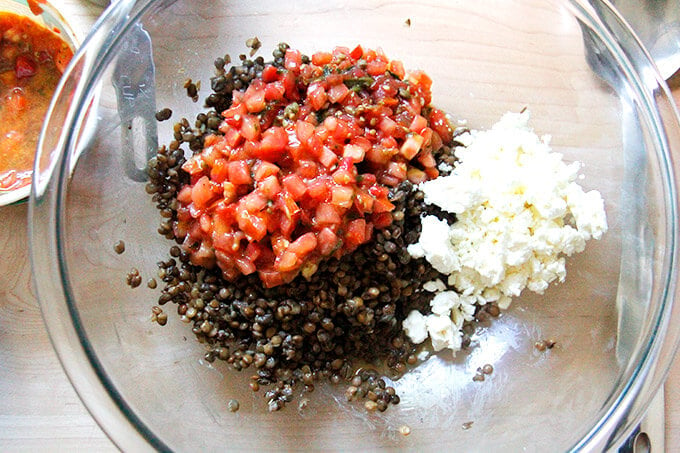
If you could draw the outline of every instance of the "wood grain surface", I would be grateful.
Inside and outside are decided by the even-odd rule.
[[[61,367],[49,341],[41,316],[31,279],[26,226],[27,222],[27,203],[0,208],[0,254],[2,262],[0,276],[0,451],[116,451],[115,447],[91,417],[77,396]],[[676,360],[665,387],[665,406],[666,412],[665,439],[667,451],[680,451],[680,362]],[[102,8],[86,1],[72,0],[52,0],[70,21],[77,36],[84,37]],[[674,89],[675,102],[680,103],[680,86]]]

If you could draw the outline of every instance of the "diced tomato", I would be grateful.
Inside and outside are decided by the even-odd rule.
[[[422,151],[418,156],[417,160],[426,168],[432,168],[436,166],[436,162],[434,158],[431,153],[432,152],[426,151]]]
[[[391,60],[388,66],[388,70],[395,75],[398,79],[403,79],[405,75],[405,72],[404,67],[401,61],[397,60]]]
[[[320,201],[324,201],[329,199],[330,193],[329,181],[325,178],[316,178],[308,183],[307,188],[307,194],[313,199]]]
[[[285,251],[278,257],[277,257],[275,265],[276,269],[282,272],[292,271],[298,267],[298,257],[294,252]]]
[[[371,216],[371,220],[373,224],[376,228],[384,228],[388,226],[392,223],[393,218],[391,212],[383,212],[381,213],[376,213]]]
[[[301,210],[293,198],[289,193],[283,192],[279,194],[277,202],[277,206],[282,212],[287,219],[293,220],[297,219],[298,215]]]
[[[336,129],[338,122],[337,118],[334,116],[329,116],[327,117],[326,117],[323,124],[327,131],[332,132]]]
[[[398,150],[394,148],[385,148],[381,146],[375,146],[368,151],[366,155],[366,160],[373,163],[382,164],[387,164],[391,159],[394,155],[398,153]]]
[[[223,198],[225,203],[233,203],[237,197],[237,193],[236,186],[232,183],[226,180],[223,184]]]
[[[273,82],[278,80],[278,69],[274,66],[270,64],[266,65],[262,72],[262,79],[263,81],[268,83]]]
[[[183,170],[191,175],[196,175],[202,173],[208,167],[203,160],[203,156],[200,154],[195,154],[188,159],[182,166],[182,170]]]
[[[259,190],[255,190],[246,195],[242,197],[239,203],[239,207],[250,213],[256,213],[262,210],[266,207],[268,202],[267,198],[264,193]]]
[[[300,95],[297,90],[297,86],[295,74],[292,72],[287,72],[284,77],[283,80],[285,91],[285,97],[292,102],[300,100]]]
[[[316,163],[312,160],[300,160],[298,163],[298,167],[296,172],[301,178],[308,179],[315,178],[318,174],[318,167]]]
[[[378,185],[374,185],[368,188],[368,190],[369,194],[376,198],[385,198],[389,195],[389,191],[386,187],[382,187]]]
[[[437,132],[433,131],[432,136],[430,142],[430,146],[432,150],[439,150],[443,145],[444,144],[441,137],[440,136]]]
[[[232,106],[223,112],[222,111],[222,116],[227,124],[234,127],[240,127],[241,121],[243,116],[247,114],[247,107],[243,104],[239,104],[233,103]]]
[[[338,246],[339,239],[337,235],[328,227],[323,227],[317,235],[317,246],[319,253],[323,256],[329,256]]]
[[[177,200],[181,203],[186,205],[187,204],[191,203],[191,195],[193,190],[192,186],[188,185],[183,187],[182,188],[178,193],[177,198]]]
[[[298,120],[295,125],[295,130],[296,136],[300,143],[307,143],[310,138],[314,135],[315,127],[314,125],[306,121]]]
[[[355,219],[348,223],[346,229],[345,236],[346,246],[351,249],[355,248],[360,245],[367,241],[366,232],[366,223],[365,219]]]
[[[342,102],[345,97],[349,94],[349,89],[344,83],[340,83],[330,87],[328,91],[328,100],[332,103],[338,103]]]
[[[228,167],[228,173],[230,182],[237,185],[244,184],[252,184],[252,178],[250,172],[250,168],[247,162],[239,160],[240,161],[235,161],[229,162]]]
[[[398,126],[396,122],[388,116],[384,116],[378,125],[379,130],[388,136],[392,134]]]
[[[313,53],[311,60],[314,65],[319,66],[323,66],[332,62],[332,54],[329,52],[318,52],[314,54]]]
[[[315,213],[314,220],[316,225],[329,224],[337,224],[341,223],[341,216],[336,207],[328,203],[320,203],[317,207]]]
[[[212,229],[212,220],[211,215],[203,213],[199,218],[199,223],[201,230],[205,233],[209,233]]]
[[[267,198],[272,199],[281,191],[281,186],[277,177],[272,175],[263,179],[258,185],[258,187]]]
[[[365,155],[365,151],[363,147],[352,144],[346,144],[343,149],[343,159],[350,159],[352,162],[357,163],[363,161]]]
[[[222,131],[224,134],[224,140],[226,145],[233,149],[238,146],[243,142],[243,137],[239,131],[239,130],[233,127],[226,127],[226,131]]]
[[[428,127],[425,127],[421,132],[420,134],[423,138],[423,143],[422,148],[429,150],[430,150],[432,137],[434,133],[432,129]]]
[[[244,102],[248,111],[251,113],[258,113],[262,111],[266,107],[265,94],[265,88],[250,90],[252,86],[246,91],[246,95],[244,98]]]
[[[258,275],[260,279],[263,283],[265,287],[270,288],[280,285],[284,283],[282,274],[278,271],[271,269],[266,270],[259,270]]]
[[[387,69],[388,64],[384,61],[376,60],[368,62],[366,70],[368,74],[375,77],[379,75],[384,74]]]
[[[337,184],[346,185],[350,184],[356,180],[356,176],[347,168],[342,167],[337,170],[332,175],[333,179]]]
[[[314,110],[317,111],[322,109],[328,99],[327,93],[321,84],[310,84],[307,93],[307,99]]]
[[[426,173],[424,171],[414,167],[407,170],[407,178],[411,183],[415,184],[419,184],[428,180]]]
[[[262,255],[263,247],[256,242],[250,242],[247,246],[244,252],[244,256],[254,263],[258,258]]]
[[[339,207],[343,208],[348,209],[352,206],[354,194],[354,190],[351,187],[345,186],[336,185],[331,188],[331,203]]]
[[[401,180],[387,173],[382,173],[378,178],[378,182],[383,185],[386,186],[390,187],[394,187],[398,186],[400,182],[403,182]]]
[[[363,48],[359,45],[358,45],[351,51],[350,56],[355,60],[356,60],[360,59],[363,55],[364,53]]]
[[[220,183],[224,182],[228,176],[228,162],[225,158],[216,159],[210,171],[210,179],[215,182]]]
[[[28,55],[23,54],[16,57],[15,64],[15,74],[18,79],[24,78],[31,77],[36,74],[37,70],[37,64],[35,60]]]
[[[424,72],[420,70],[416,70],[408,73],[408,80],[412,83],[418,88],[424,91],[430,91],[432,85],[432,81],[430,77]]]
[[[268,83],[266,87],[264,92],[266,101],[280,101],[284,99],[285,93],[285,87],[282,81],[275,81],[271,83]]]
[[[294,253],[297,257],[302,258],[304,257],[316,249],[317,245],[317,238],[314,232],[309,232],[304,234],[299,237],[289,245],[287,251]]]
[[[248,275],[253,273],[256,271],[256,267],[254,263],[248,258],[244,256],[235,258],[236,265],[241,273],[244,275]]]
[[[200,266],[207,268],[212,268],[215,264],[215,252],[204,242],[202,242],[198,250],[193,252],[191,255],[191,260],[195,265]]]
[[[327,168],[331,168],[335,164],[337,163],[338,159],[337,155],[328,147],[324,146],[319,156],[319,160],[323,166]]]
[[[390,212],[394,209],[394,205],[386,198],[375,198],[373,205],[373,212],[376,213],[386,212]]]
[[[258,140],[260,135],[260,124],[258,118],[255,116],[246,114],[242,118],[241,133],[246,140],[253,141]]]
[[[409,127],[409,130],[418,134],[422,134],[423,130],[428,127],[428,123],[427,121],[423,116],[419,115],[415,115]]]
[[[206,176],[202,176],[193,186],[191,193],[191,199],[194,204],[198,209],[202,209],[206,207],[210,201],[212,201],[216,194],[212,190],[210,179]]]
[[[397,162],[393,161],[388,163],[387,168],[387,173],[401,181],[405,180],[407,175],[407,166],[405,162]]]
[[[275,161],[280,158],[285,150],[288,143],[288,135],[283,127],[271,127],[263,133],[258,155],[257,157],[264,160]]]
[[[375,199],[369,194],[363,190],[358,190],[355,196],[354,203],[358,212],[363,213],[368,213],[372,212],[373,204]]]
[[[278,166],[270,162],[266,161],[260,161],[256,167],[254,177],[256,181],[260,181],[269,176],[278,174],[280,170]]]
[[[453,138],[453,130],[449,121],[444,112],[436,108],[432,108],[429,117],[430,125],[435,132],[440,136],[442,141],[447,144],[451,142]]]
[[[410,160],[417,155],[420,150],[421,146],[423,142],[423,137],[417,134],[410,134],[402,145],[400,149],[400,154],[408,160]]]
[[[307,184],[296,174],[289,174],[283,178],[283,185],[286,191],[290,193],[295,200],[299,200],[307,191]]]
[[[237,220],[239,228],[243,231],[250,240],[255,241],[260,241],[267,235],[266,224],[262,217],[256,214],[252,214],[244,209],[237,213]]]
[[[286,51],[284,59],[284,66],[287,70],[292,71],[299,71],[300,67],[302,64],[302,60],[300,51],[288,48]]]

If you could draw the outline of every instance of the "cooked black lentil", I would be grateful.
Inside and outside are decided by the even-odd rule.
[[[133,288],[139,287],[142,281],[142,278],[138,269],[133,267],[127,275],[127,277],[126,281],[129,286]]]
[[[542,352],[551,349],[555,346],[556,342],[557,341],[550,339],[546,339],[548,340],[542,340],[535,342],[534,346],[538,351]]]
[[[250,57],[253,57],[254,55],[262,45],[260,40],[256,37],[255,37],[247,39],[246,42],[246,46],[251,49],[249,53]]]
[[[157,306],[153,306],[152,309],[152,321],[156,322],[160,325],[162,326],[167,324],[167,313],[165,313],[161,307]]]
[[[255,273],[232,282],[223,280],[219,269],[203,269],[191,264],[188,254],[177,245],[170,247],[170,259],[158,263],[158,277],[164,284],[157,304],[175,303],[180,320],[190,325],[199,342],[206,344],[205,361],[223,360],[239,371],[253,367],[256,371],[249,385],[255,393],[264,385],[268,410],[276,411],[292,400],[295,386],[301,385],[307,393],[313,391],[316,382],[324,378],[333,383],[347,383],[346,397],[349,401],[362,400],[368,411],[385,411],[389,405],[399,404],[400,398],[373,367],[359,367],[367,364],[385,368],[396,378],[417,362],[416,348],[403,333],[401,323],[412,309],[427,311],[433,293],[419,290],[423,283],[437,278],[446,279],[423,259],[413,259],[405,248],[419,239],[421,214],[434,214],[453,223],[455,216],[423,203],[423,193],[405,182],[390,191],[390,200],[395,206],[392,225],[375,232],[375,239],[349,255],[320,262],[317,271],[307,278],[300,276],[288,284],[265,289]],[[173,230],[178,204],[176,197],[179,189],[190,180],[181,167],[185,160],[184,144],[194,153],[203,149],[203,136],[219,133],[220,118],[218,113],[230,107],[232,91],[243,89],[263,71],[265,63],[262,57],[251,60],[240,54],[241,64],[227,69],[228,56],[215,59],[216,75],[211,78],[211,92],[204,101],[208,111],[198,115],[193,125],[186,119],[180,120],[173,128],[174,140],[159,149],[148,165],[149,182],[146,187],[162,216],[158,232],[169,240],[176,240]],[[434,155],[438,163],[454,164],[454,158],[448,147]],[[275,66],[282,67],[287,44],[282,43],[273,52]],[[189,78],[185,84],[189,97],[196,97],[199,89]],[[468,347],[474,326],[467,322],[463,344]],[[493,304],[478,310],[478,317],[485,317]]]
[[[125,249],[125,245],[124,241],[120,240],[114,244],[114,251],[118,254],[120,254],[124,253]]]
[[[172,114],[172,110],[168,108],[163,108],[155,114],[155,116],[156,120],[160,122],[165,121],[171,118]]]

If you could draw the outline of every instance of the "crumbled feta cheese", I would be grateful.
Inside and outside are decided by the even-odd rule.
[[[440,279],[437,279],[423,283],[423,289],[429,292],[435,292],[442,291],[446,290],[446,285]]]
[[[494,302],[503,310],[525,289],[542,294],[553,281],[564,281],[566,274],[564,257],[584,250],[586,241],[592,238],[599,239],[608,229],[602,196],[596,191],[585,192],[578,184],[580,163],[565,164],[560,153],[551,152],[548,135],[539,138],[528,126],[529,112],[507,114],[488,131],[471,131],[456,138],[462,145],[453,151],[459,160],[450,175],[422,183],[419,187],[424,193],[424,201],[456,215],[457,220],[452,226],[434,216],[425,216],[421,219],[422,231],[418,242],[409,246],[408,251],[414,257],[424,257],[439,271],[448,275],[448,286],[456,289],[457,293],[440,288],[431,303],[432,313],[417,319],[420,325],[416,338],[422,342],[422,322],[426,323],[434,349],[460,349],[462,320],[472,320],[475,306]],[[436,288],[428,282],[428,292]]]
[[[430,303],[432,313],[443,315],[449,315],[452,309],[457,307],[460,303],[459,296],[456,292],[452,291],[445,291],[437,293]]]
[[[441,238],[448,237],[449,227],[446,221],[440,220],[433,216],[428,216],[422,219],[422,230],[420,236],[419,242],[408,246],[407,251],[415,258],[424,257],[430,262],[435,269],[445,274],[449,274],[459,269],[460,267],[457,257],[452,251],[451,246],[448,242],[442,245]]]
[[[416,310],[412,310],[402,324],[402,327],[405,333],[415,345],[423,342],[428,336],[426,320],[426,317]]]
[[[427,315],[426,321],[427,325],[427,331],[430,337],[434,351],[439,351],[445,348],[456,350],[460,349],[462,338],[462,333],[453,323],[449,316],[435,314]]]

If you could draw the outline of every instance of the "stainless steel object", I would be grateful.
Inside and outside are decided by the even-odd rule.
[[[666,79],[670,78],[680,67],[680,2],[676,0],[611,0],[614,5],[636,33],[655,61],[662,76]]]
[[[158,143],[156,121],[154,116],[156,107],[154,83],[155,70],[152,55],[151,41],[147,32],[142,28],[141,24],[136,24],[130,36],[129,40],[125,42],[123,53],[125,57],[118,60],[114,72],[113,82],[115,86],[119,108],[119,115],[123,125],[122,130],[122,155],[124,162],[125,173],[132,180],[142,182],[147,179],[146,170],[146,163],[156,152]]]

